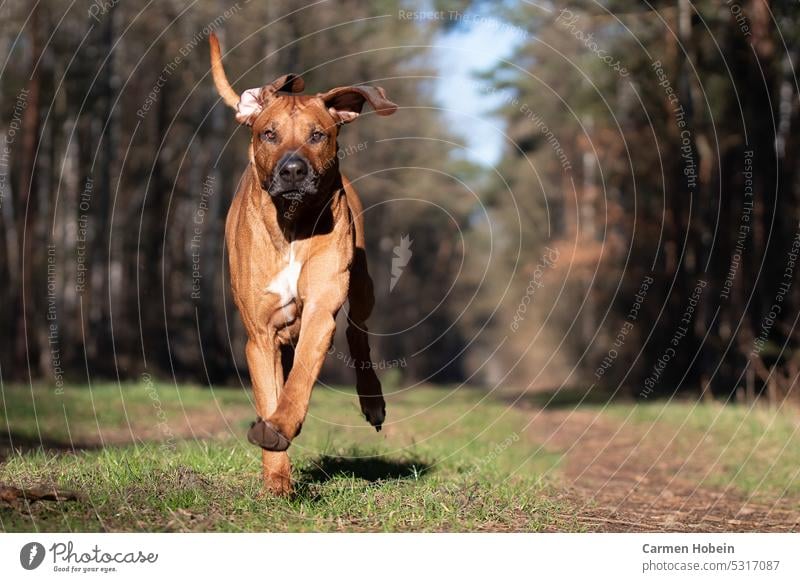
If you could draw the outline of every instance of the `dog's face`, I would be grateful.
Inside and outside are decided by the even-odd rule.
[[[343,87],[315,95],[295,95],[303,89],[302,79],[293,75],[286,75],[264,87],[248,90],[243,93],[237,106],[237,120],[252,127],[251,161],[255,166],[262,188],[272,196],[299,202],[315,199],[320,191],[328,191],[325,187],[338,172],[337,143],[339,128],[359,117],[365,101],[369,103],[379,115],[390,115],[397,107],[387,99],[382,89],[373,87]]]

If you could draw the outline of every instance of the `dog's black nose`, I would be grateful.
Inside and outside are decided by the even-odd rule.
[[[303,181],[308,176],[308,165],[306,161],[297,156],[293,156],[284,162],[280,168],[279,173],[281,180],[288,184],[296,185]]]

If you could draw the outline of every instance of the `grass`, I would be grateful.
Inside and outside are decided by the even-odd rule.
[[[795,406],[788,404],[780,408],[739,404],[678,399],[638,402],[622,399],[613,400],[607,392],[582,388],[567,388],[558,390],[527,394],[522,399],[537,407],[545,407],[553,410],[582,408],[596,412],[601,411],[605,417],[629,423],[649,432],[651,438],[675,439],[678,448],[686,455],[701,455],[708,463],[706,474],[697,478],[704,485],[721,489],[729,489],[767,501],[780,497],[800,497],[800,423]]]
[[[286,500],[260,496],[260,452],[242,438],[253,415],[248,394],[241,390],[216,390],[168,385],[95,386],[92,391],[69,386],[60,397],[45,388],[3,387],[2,431],[30,446],[11,454],[0,467],[0,482],[25,489],[45,484],[81,493],[79,501],[19,503],[15,506],[0,506],[0,527],[7,531],[520,531],[581,529],[554,493],[555,483],[540,476],[554,475],[561,455],[537,449],[522,432],[528,414],[471,389],[420,388],[388,396],[389,421],[380,435],[359,418],[355,394],[341,389],[316,388],[303,434],[290,449],[295,469],[296,493]],[[48,447],[36,448],[40,433]],[[81,443],[82,449],[72,452],[72,443]]]
[[[618,419],[628,418],[630,422],[643,426],[658,425],[653,430],[658,433],[658,426],[665,427],[661,434],[678,435],[679,441],[684,441],[686,453],[703,454],[708,459],[711,469],[703,484],[723,488],[731,487],[743,493],[768,498],[779,496],[800,496],[800,425],[795,408],[774,409],[759,405],[752,407],[745,405],[674,400],[641,404],[613,403],[604,410]]]
[[[42,443],[57,448],[89,448],[109,443],[126,442],[137,439],[150,440],[170,438],[166,428],[184,432],[191,427],[182,426],[180,419],[187,420],[201,412],[206,413],[217,411],[228,412],[240,412],[251,405],[248,396],[243,390],[210,390],[189,386],[177,386],[173,384],[148,382],[137,384],[102,384],[91,387],[81,386],[65,386],[62,396],[49,388],[41,386],[4,386],[0,392],[0,422],[4,423],[4,432],[11,431],[16,442]],[[171,426],[165,427],[160,420],[162,415],[171,420]]]
[[[563,472],[567,462],[561,451],[541,447],[526,427],[534,410],[544,407],[558,419],[576,407],[601,414],[605,426],[619,425],[620,446],[629,446],[648,434],[638,455],[657,455],[675,437],[668,461],[675,463],[690,455],[697,471],[681,475],[707,487],[753,495],[766,501],[800,499],[800,425],[791,411],[683,401],[640,403],[617,401],[606,404],[606,394],[579,390],[525,395],[520,407],[511,405],[515,397],[495,398],[478,389],[424,386],[388,394],[388,421],[379,435],[361,419],[355,395],[350,389],[316,387],[303,433],[290,448],[297,490],[291,498],[277,499],[260,495],[260,451],[243,439],[254,413],[248,390],[147,383],[126,385],[68,386],[60,396],[45,386],[3,386],[0,403],[0,484],[30,491],[44,486],[79,493],[77,501],[0,501],[0,529],[8,531],[581,531],[597,524],[583,519],[584,503],[564,487]],[[595,459],[600,474],[613,474],[620,462],[613,443],[605,459]],[[588,422],[585,414],[575,422]]]

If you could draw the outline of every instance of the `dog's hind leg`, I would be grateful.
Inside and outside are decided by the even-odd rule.
[[[295,349],[293,345],[290,344],[280,345],[280,352],[284,383],[286,381],[294,363],[294,357]]]
[[[372,311],[374,304],[374,294],[373,283],[368,271],[364,248],[356,248],[353,260],[348,296],[349,300],[348,323],[346,334],[356,374],[356,387],[362,412],[369,423],[380,431],[385,418],[385,405],[380,382],[377,376],[371,359],[366,322]]]
[[[251,428],[247,438],[251,442],[262,447],[262,470],[265,489],[282,496],[291,492],[291,467],[288,455],[285,451],[277,452],[265,449],[261,441],[264,431],[263,419],[268,418],[276,410],[283,382],[283,375],[280,349],[268,337],[263,340],[250,338],[246,347],[246,353],[259,419]]]

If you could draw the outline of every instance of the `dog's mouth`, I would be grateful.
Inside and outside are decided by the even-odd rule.
[[[281,198],[288,201],[295,202],[299,202],[310,193],[307,190],[296,189],[276,190],[274,189],[270,190],[265,184],[264,189],[268,191],[273,198]]]
[[[305,192],[298,190],[288,190],[280,193],[279,195],[285,199],[291,201],[300,201],[305,196]]]
[[[315,180],[310,178],[305,180],[300,183],[291,184],[287,184],[273,178],[274,179],[266,181],[262,184],[262,188],[268,192],[273,199],[279,198],[288,201],[295,202],[299,202],[307,198],[313,197],[318,192],[318,185]]]

